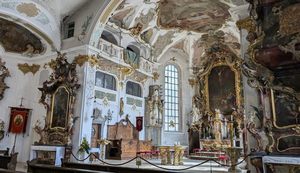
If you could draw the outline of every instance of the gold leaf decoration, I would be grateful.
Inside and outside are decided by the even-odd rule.
[[[75,57],[74,62],[77,64],[81,67],[85,62],[89,62],[92,67],[93,67],[98,64],[100,64],[100,61],[96,56],[92,55],[93,56],[85,55],[77,55],[79,56]]]
[[[197,81],[197,80],[193,78],[189,78],[191,79],[188,79],[188,81],[190,85],[192,88],[196,85]]]
[[[30,72],[34,75],[35,75],[35,73],[39,70],[40,66],[41,65],[34,64],[30,65],[26,63],[22,64],[18,64],[18,66],[19,70],[23,72],[24,74],[24,75]]]
[[[160,76],[158,72],[153,72],[152,74],[153,76],[152,78],[155,82],[159,77]]]
[[[246,18],[238,21],[237,20],[236,24],[239,29],[245,29],[249,32],[254,32],[256,28],[254,21],[249,17]]]

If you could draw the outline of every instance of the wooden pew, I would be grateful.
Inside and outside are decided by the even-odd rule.
[[[61,167],[57,167],[53,165],[40,164],[29,162],[27,162],[28,166],[28,169],[30,169],[31,173],[111,173],[113,172],[102,171],[98,171],[86,169],[71,168]]]
[[[158,170],[154,169],[136,168],[121,166],[113,166],[98,164],[77,163],[73,162],[65,162],[62,158],[62,167],[67,168],[73,168],[90,170],[107,171],[117,173],[175,173],[175,172],[163,170],[161,169]]]
[[[14,154],[9,155],[11,156],[5,155],[0,155],[0,168],[3,169],[15,171],[17,162],[17,157],[18,153],[14,153]]]

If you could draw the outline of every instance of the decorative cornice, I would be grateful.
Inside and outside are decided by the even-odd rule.
[[[26,63],[22,64],[18,64],[18,69],[24,73],[24,75],[30,72],[31,72],[34,76],[37,71],[39,71],[40,67],[40,65],[36,64],[34,64],[30,65]]]

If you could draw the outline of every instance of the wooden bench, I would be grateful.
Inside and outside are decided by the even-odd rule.
[[[29,169],[31,173],[113,173],[111,172],[103,171],[99,171],[87,169],[70,168],[64,167],[59,167],[52,165],[42,164],[38,164],[30,162],[27,162],[28,166],[28,170]]]
[[[3,169],[15,171],[17,162],[17,157],[18,153],[14,153],[14,154],[9,155],[11,156],[5,155],[0,155],[0,168]]]
[[[176,172],[161,170],[163,169],[148,169],[142,168],[124,167],[127,165],[123,166],[113,166],[98,164],[90,164],[82,163],[68,162],[64,162],[62,159],[62,167],[69,168],[83,169],[90,170],[106,171],[110,172],[119,173],[174,173]]]

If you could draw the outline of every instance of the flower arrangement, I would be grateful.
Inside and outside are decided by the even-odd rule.
[[[83,154],[85,151],[88,155],[89,153],[90,147],[88,142],[85,137],[84,137],[82,141],[78,150],[78,153]]]

